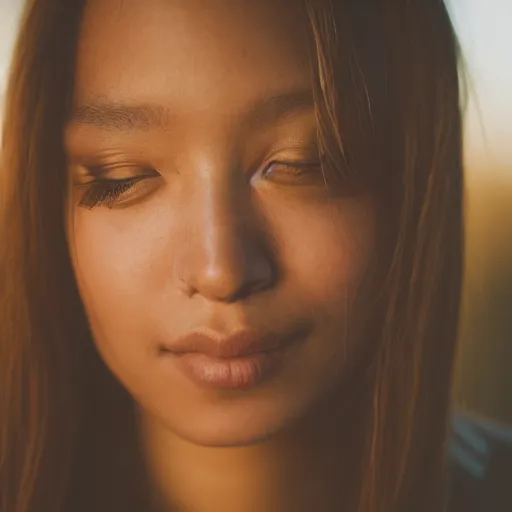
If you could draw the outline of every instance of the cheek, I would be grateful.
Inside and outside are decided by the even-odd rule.
[[[375,242],[374,211],[370,200],[362,199],[353,199],[309,209],[305,208],[293,216],[280,216],[289,220],[279,226],[283,257],[291,277],[312,303],[322,303],[327,304],[333,301],[337,304],[351,295],[361,280],[369,263]]]
[[[365,336],[365,326],[367,319],[367,292],[360,293],[362,281],[369,266],[375,247],[375,215],[372,199],[359,199],[334,201],[328,205],[319,203],[303,208],[294,215],[280,216],[288,220],[279,226],[281,236],[283,257],[288,273],[287,291],[285,295],[295,301],[295,310],[312,317],[315,327],[313,336],[296,373],[302,377],[293,386],[299,386],[304,396],[309,396],[313,402],[321,395],[338,386],[346,378],[351,378],[352,369],[362,365],[368,346]]]
[[[77,282],[84,305],[97,341],[123,339],[129,342],[129,333],[141,315],[141,306],[150,299],[152,258],[158,248],[159,236],[153,230],[151,222],[142,223],[114,215],[107,209],[88,210],[77,208],[74,217],[70,249]]]
[[[119,215],[102,208],[90,211],[77,208],[74,218],[72,256],[79,285],[85,293],[94,295],[115,294],[120,298],[131,295],[138,282],[146,278],[152,266],[152,258],[158,251],[159,240],[163,239],[157,228],[158,224],[153,218],[138,218],[129,214]]]
[[[153,310],[162,311],[158,307],[159,292],[158,283],[162,283],[162,275],[155,276],[155,254],[162,254],[161,242],[163,237],[152,211],[143,216],[125,211],[113,211],[103,208],[90,210],[75,208],[70,250],[77,283],[93,335],[94,342],[104,361],[116,377],[133,392],[139,391],[144,382],[148,382],[148,363],[154,359],[146,357],[154,353],[151,318]]]

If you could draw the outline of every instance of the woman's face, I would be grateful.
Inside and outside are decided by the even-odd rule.
[[[251,443],[284,429],[307,412],[338,385],[349,364],[362,350],[362,344],[347,336],[347,313],[374,246],[373,211],[369,197],[327,193],[317,159],[316,130],[302,14],[287,2],[231,0],[89,0],[86,7],[79,42],[75,92],[75,109],[65,137],[73,183],[70,228],[71,252],[77,280],[97,347],[105,362],[146,413],[164,423],[172,432],[195,443],[214,445]]]

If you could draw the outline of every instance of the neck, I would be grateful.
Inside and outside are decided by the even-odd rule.
[[[213,512],[231,510],[242,510],[246,512],[304,512],[314,510],[325,512],[338,512],[347,508],[356,475],[363,430],[353,410],[336,413],[331,405],[316,411],[291,428],[265,441],[249,446],[225,447],[207,447],[193,444],[177,436],[153,417],[144,413],[140,415],[140,434],[157,502],[155,509],[162,512],[177,511]]]

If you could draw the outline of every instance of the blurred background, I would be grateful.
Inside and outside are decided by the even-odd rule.
[[[512,31],[510,27],[512,16],[512,0],[448,0],[448,5],[463,48],[468,76],[468,103],[465,115],[465,137],[467,246],[466,271],[460,346],[455,387],[456,399],[463,407],[512,424],[512,93]],[[23,0],[0,0],[0,121],[2,99],[10,56]]]
[[[508,0],[449,0],[449,8],[462,45],[468,73],[468,104],[465,116],[466,222],[467,238],[465,283],[460,346],[455,390],[458,401],[463,406],[502,421],[512,424],[512,60],[512,33],[508,19],[512,19],[512,2]]]

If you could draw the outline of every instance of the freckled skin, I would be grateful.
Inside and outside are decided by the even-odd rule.
[[[312,108],[302,107],[278,118],[264,114],[246,117],[251,105],[280,92],[308,88],[310,80],[301,13],[272,1],[128,0],[92,0],[87,4],[80,36],[75,89],[75,105],[100,101],[160,106],[167,118],[163,126],[139,130],[97,126],[78,122],[68,125],[65,142],[75,183],[87,182],[83,161],[112,166],[108,178],[134,177],[147,169],[159,171],[127,193],[125,204],[98,205],[91,209],[79,206],[86,186],[76,186],[72,195],[70,220],[71,252],[79,287],[98,348],[107,365],[145,411],[182,438],[200,445],[247,445],[283,430],[304,415],[336,385],[348,363],[362,351],[361,342],[345,339],[347,303],[352,300],[374,247],[374,223],[372,203],[369,197],[330,197],[319,174],[303,182],[279,169],[265,177],[259,171],[270,161],[301,162],[314,155],[315,117]],[[161,360],[156,348],[197,327],[208,326],[224,333],[245,326],[266,330],[290,330],[302,323],[309,333],[299,348],[291,353],[274,377],[247,391],[228,392],[201,389]]]

